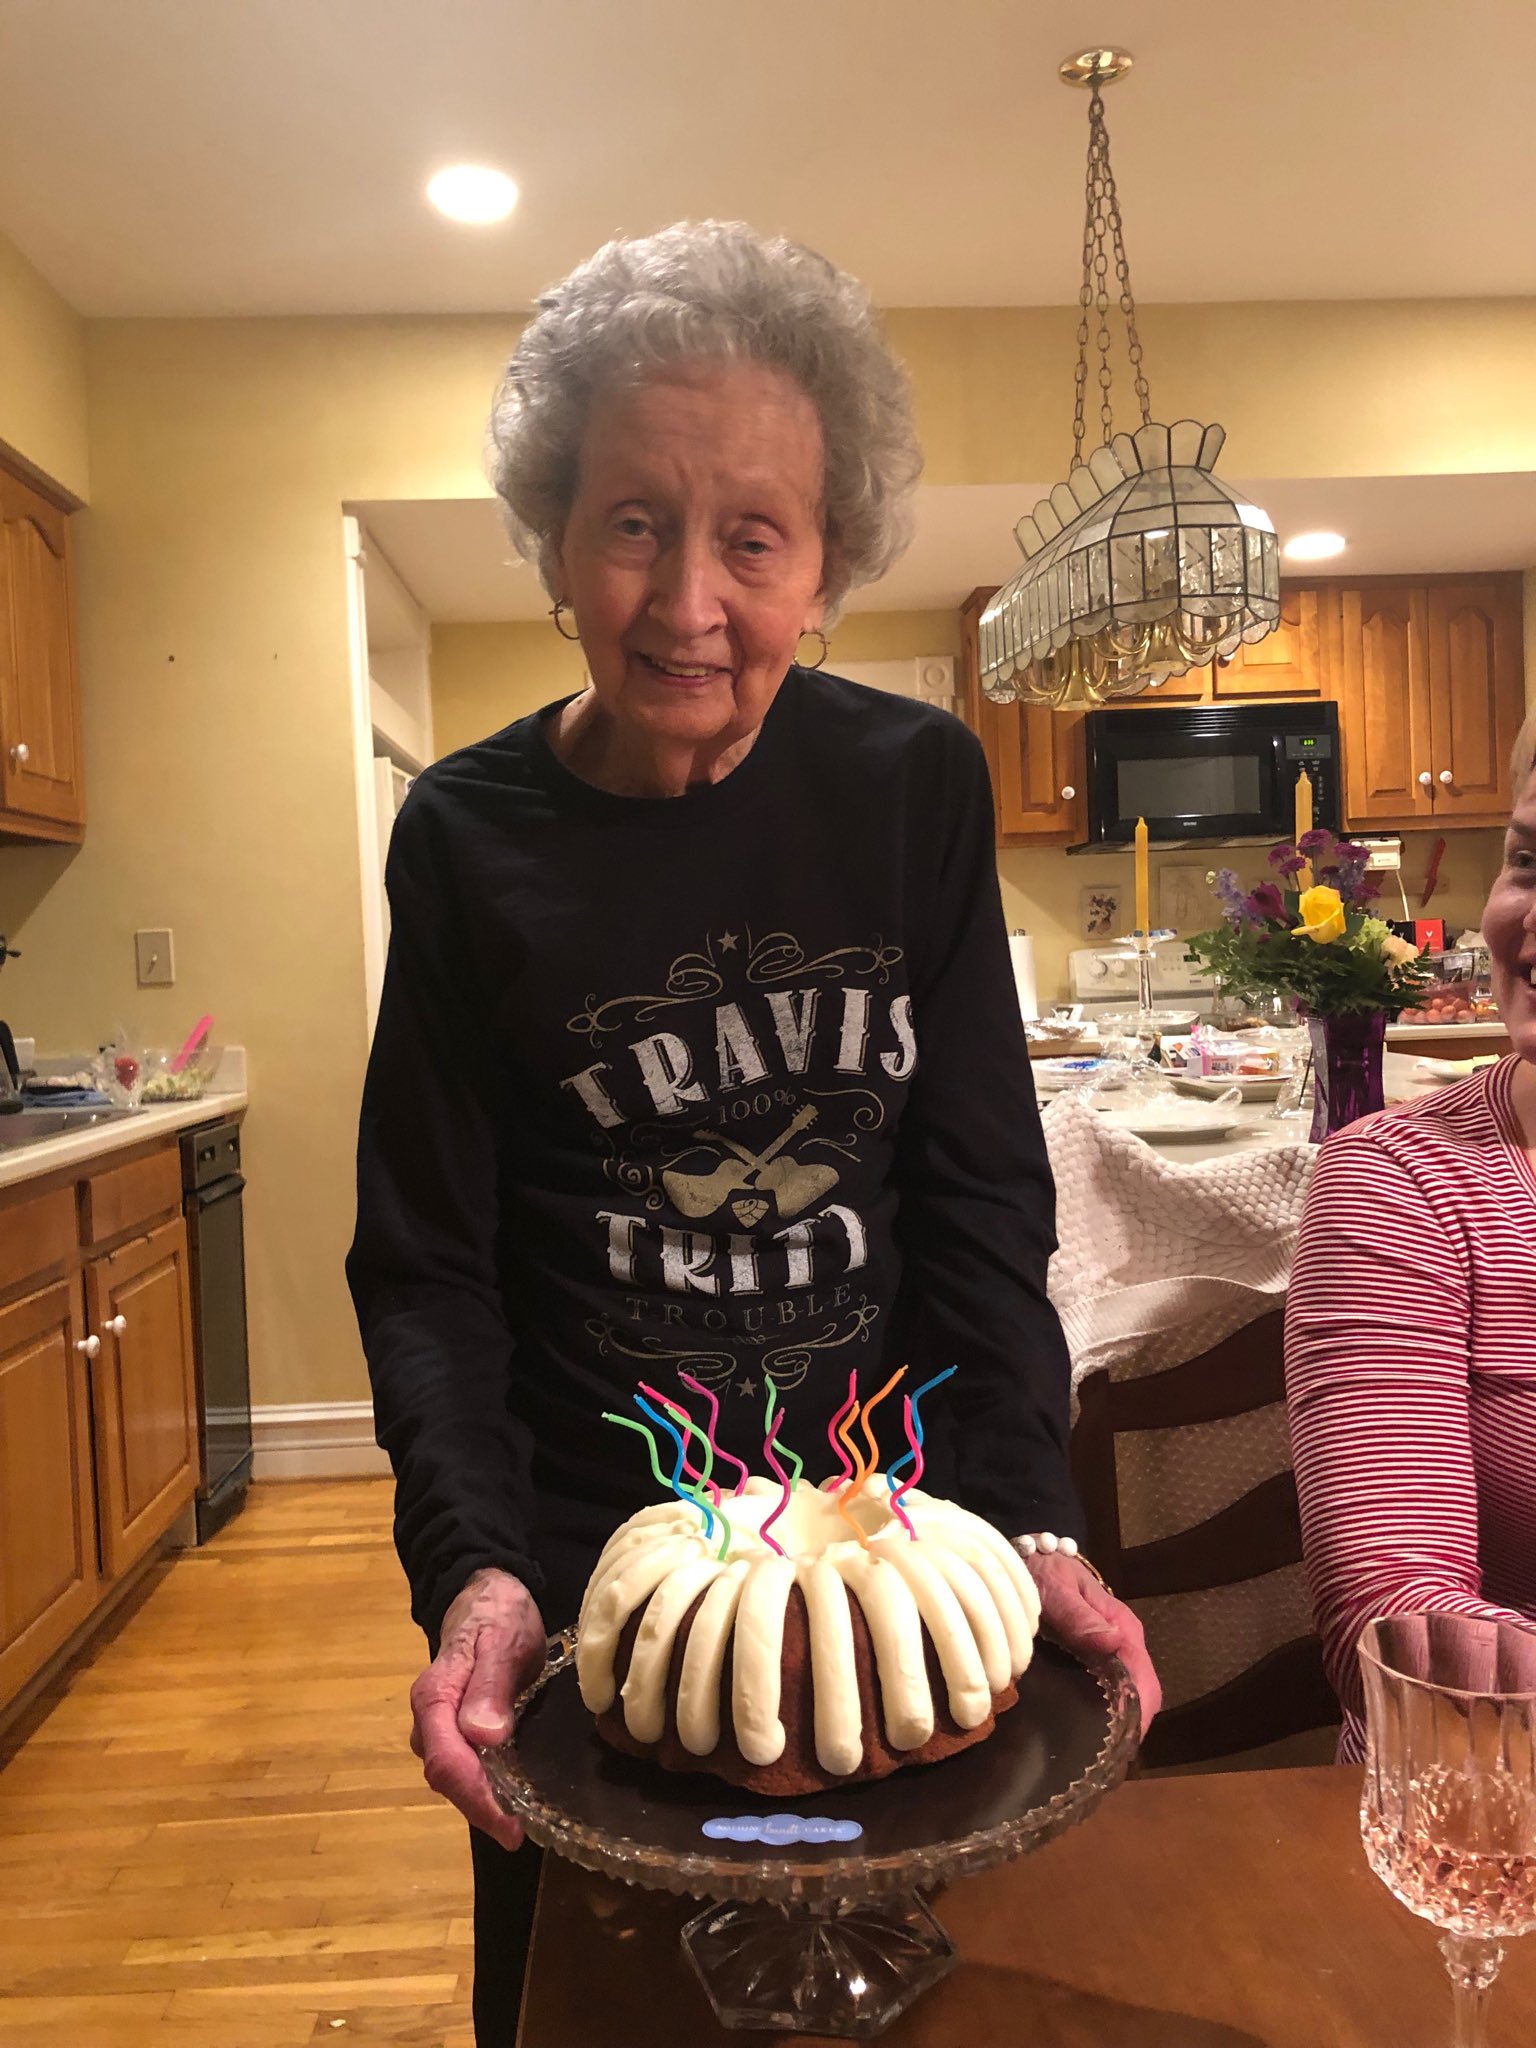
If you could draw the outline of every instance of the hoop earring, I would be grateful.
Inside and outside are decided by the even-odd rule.
[[[565,607],[565,600],[557,600],[549,614],[560,637],[571,642],[577,642],[580,638],[579,631],[566,631],[561,621],[561,614]]]
[[[828,658],[830,650],[826,635],[819,629],[807,629],[799,638],[816,637],[820,643],[820,652],[818,660],[813,663],[799,663],[798,665],[812,671],[821,669]]]

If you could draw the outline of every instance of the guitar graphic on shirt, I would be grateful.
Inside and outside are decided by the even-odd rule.
[[[732,1216],[747,1229],[753,1226],[768,1212],[771,1198],[781,1219],[790,1220],[830,1190],[840,1177],[836,1169],[823,1165],[808,1165],[779,1155],[792,1139],[816,1120],[818,1111],[810,1105],[800,1110],[783,1133],[757,1154],[712,1130],[699,1130],[694,1136],[734,1154],[706,1173],[663,1172],[664,1191],[680,1213],[694,1220],[708,1217],[729,1201]]]

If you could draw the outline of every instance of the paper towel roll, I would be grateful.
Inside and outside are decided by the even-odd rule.
[[[1039,1014],[1038,1008],[1032,938],[1023,932],[1012,933],[1008,940],[1014,976],[1022,1017],[1026,1020],[1036,1020]]]

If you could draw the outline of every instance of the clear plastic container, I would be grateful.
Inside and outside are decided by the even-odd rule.
[[[211,1085],[222,1056],[222,1048],[205,1044],[177,1074],[170,1069],[176,1052],[163,1049],[147,1049],[142,1057],[144,1070],[139,1099],[144,1106],[200,1099]]]
[[[1191,1036],[1186,1047],[1184,1071],[1189,1078],[1262,1078],[1278,1075],[1282,1069],[1281,1051],[1269,1032],[1248,1034],[1199,1029]]]

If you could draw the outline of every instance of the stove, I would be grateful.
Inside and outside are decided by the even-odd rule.
[[[1069,955],[1071,1000],[1082,1003],[1088,1017],[1097,1010],[1136,1007],[1138,988],[1136,954],[1129,941],[1112,946],[1075,949]],[[1183,939],[1154,940],[1152,986],[1155,1006],[1175,1008],[1208,1008],[1215,994],[1213,980],[1188,957]]]

